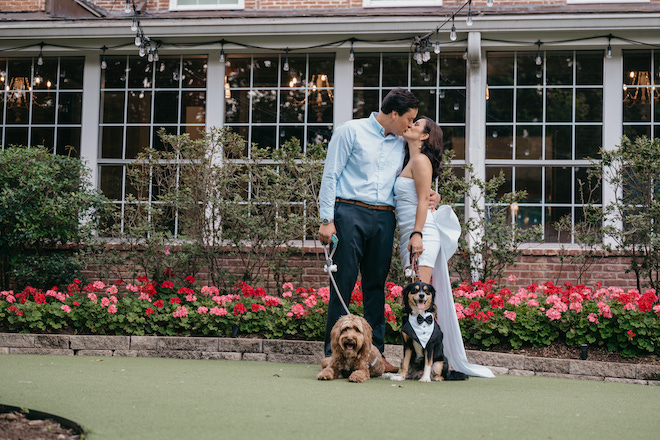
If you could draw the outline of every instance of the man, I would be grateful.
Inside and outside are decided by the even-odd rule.
[[[373,343],[382,353],[384,349],[385,324],[384,313],[385,297],[384,288],[391,261],[395,224],[393,188],[396,177],[401,170],[404,158],[404,141],[401,136],[404,131],[411,127],[418,113],[419,101],[411,92],[398,88],[391,91],[384,99],[379,113],[372,113],[370,117],[346,122],[336,129],[329,144],[319,196],[321,224],[319,231],[319,237],[322,243],[329,243],[334,233],[339,239],[334,256],[338,269],[334,275],[337,286],[346,304],[350,303],[351,294],[360,271],[362,277],[364,316],[373,329]],[[345,311],[332,285],[325,332],[325,355],[330,356],[330,333],[334,324]],[[395,372],[399,370],[386,362],[386,372]],[[432,204],[437,203],[439,197],[432,197]]]

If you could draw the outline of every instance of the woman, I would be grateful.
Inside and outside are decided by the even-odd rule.
[[[460,223],[450,206],[444,205],[433,211],[428,210],[429,189],[434,179],[439,175],[443,150],[443,134],[439,126],[428,117],[421,117],[402,135],[406,141],[406,157],[403,170],[397,178],[394,187],[397,221],[399,228],[402,267],[407,269],[412,267],[411,252],[417,263],[420,281],[433,284],[436,291],[435,299],[438,322],[444,335],[443,342],[445,354],[450,364],[455,370],[469,375],[492,378],[493,374],[488,368],[468,363],[455,310],[447,262],[456,250],[461,231]]]

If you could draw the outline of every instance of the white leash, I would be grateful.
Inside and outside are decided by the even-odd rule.
[[[337,286],[336,282],[332,273],[337,271],[337,265],[333,263],[332,258],[336,250],[337,245],[338,241],[338,237],[333,234],[331,238],[331,243],[322,244],[324,252],[326,259],[326,264],[324,267],[324,271],[329,274],[330,279],[340,300],[343,307],[348,315],[351,314]],[[328,248],[331,248],[329,253]]]

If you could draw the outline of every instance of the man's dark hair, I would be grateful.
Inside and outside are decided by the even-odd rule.
[[[411,109],[415,109],[419,108],[420,101],[418,99],[412,92],[402,88],[395,88],[386,95],[381,104],[381,112],[385,114],[389,114],[393,111],[397,111],[400,116],[404,114]]]

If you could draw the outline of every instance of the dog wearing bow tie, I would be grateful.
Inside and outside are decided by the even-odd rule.
[[[391,376],[391,380],[399,381],[419,378],[419,382],[425,382],[449,380],[464,380],[469,377],[461,372],[450,371],[443,349],[443,334],[435,319],[435,290],[432,285],[421,282],[415,282],[407,285],[402,292],[404,301],[404,314],[402,330],[402,336],[404,347],[404,355],[401,369],[398,375]]]

